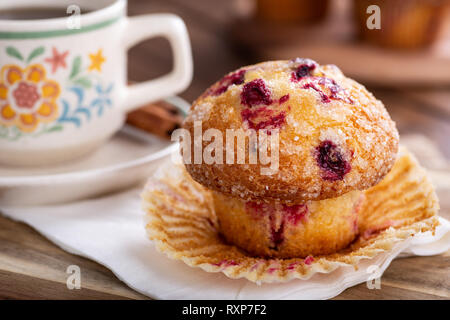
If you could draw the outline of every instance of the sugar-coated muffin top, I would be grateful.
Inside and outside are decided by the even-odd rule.
[[[378,183],[391,169],[397,154],[399,137],[395,125],[381,102],[374,97],[365,87],[347,77],[334,65],[320,65],[309,59],[298,58],[290,61],[271,61],[241,68],[227,75],[207,89],[193,104],[183,125],[194,137],[194,122],[201,121],[203,134],[207,129],[218,129],[225,138],[227,129],[260,130],[279,130],[279,164],[275,173],[262,175],[261,167],[268,167],[259,161],[255,164],[248,163],[250,147],[245,149],[246,161],[242,164],[212,163],[186,164],[187,170],[196,181],[209,188],[230,196],[250,200],[280,201],[293,203],[337,197],[353,190],[364,190]],[[203,149],[212,142],[207,139],[203,139]],[[223,143],[223,159],[226,158],[226,143]],[[194,139],[192,139],[192,152],[194,152]]]

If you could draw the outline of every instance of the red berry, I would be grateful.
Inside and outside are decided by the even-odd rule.
[[[264,107],[262,107],[254,110],[250,109],[243,109],[241,112],[241,116],[244,122],[247,122],[249,128],[257,130],[264,129],[273,129],[280,128],[286,121],[286,112],[282,111],[274,115],[274,110]],[[270,131],[267,133],[270,134]]]
[[[238,85],[244,83],[244,79],[246,71],[247,70],[239,70],[222,78],[219,83],[219,87],[212,92],[213,95],[219,95],[227,91],[228,87],[232,85]]]
[[[295,225],[297,225],[299,221],[303,220],[304,221],[308,212],[308,208],[306,204],[297,204],[299,205],[294,205],[290,206],[286,205],[283,205],[284,216],[285,220]]]
[[[269,215],[270,227],[271,236],[272,248],[276,249],[283,243],[284,239],[284,229],[285,225],[283,220],[279,226],[276,225],[276,218],[275,214],[271,214]]]
[[[353,100],[349,97],[343,88],[337,84],[335,80],[325,77],[312,77],[301,87],[304,89],[312,89],[319,93],[322,103],[328,103],[332,100],[340,100],[349,103],[353,104]],[[329,92],[325,93],[324,89]]]
[[[287,94],[283,96],[279,99],[279,104],[282,104],[288,101],[290,97],[289,94]]]
[[[319,93],[320,97],[321,97],[321,101],[324,103],[328,103],[330,102],[330,98],[319,88],[313,83],[305,83],[302,88],[304,89],[308,89],[310,88],[314,90]]]
[[[268,105],[272,104],[271,92],[266,86],[265,82],[261,79],[256,79],[252,81],[245,84],[241,93],[241,103],[246,106],[251,107],[258,105]]]
[[[307,265],[311,265],[314,260],[315,259],[311,256],[307,256],[304,260],[304,263]]]
[[[321,177],[322,175],[322,179],[331,181],[342,180],[347,173],[351,170],[351,165],[346,161],[336,145],[332,142],[328,140],[324,140],[316,149],[316,160],[319,166],[322,170]]]
[[[299,81],[301,79],[305,77],[311,76],[312,71],[317,67],[317,63],[315,61],[308,59],[296,58],[296,59],[292,61],[296,64],[296,67],[294,72],[292,72],[291,80],[295,81]]]

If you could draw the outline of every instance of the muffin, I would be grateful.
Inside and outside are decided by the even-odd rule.
[[[301,23],[311,23],[320,21],[325,17],[328,5],[328,0],[317,0],[313,1],[307,0],[256,0],[256,15],[258,19],[265,22],[284,23],[292,23],[296,22]]]
[[[412,49],[425,47],[430,45],[437,39],[441,26],[449,12],[450,0],[391,0],[387,1],[377,0],[354,0],[354,6],[355,16],[360,37],[368,42],[386,47],[406,49]],[[366,11],[369,5],[375,5],[379,6],[381,14],[380,15],[381,29],[367,29],[367,20],[370,16]]]
[[[317,201],[308,201],[300,204],[288,205],[278,202],[267,203],[263,201],[245,201],[235,198],[231,198],[217,192],[213,193],[215,212],[219,219],[221,233],[227,241],[247,250],[257,256],[284,258],[303,257],[334,253],[344,248],[358,236],[358,214],[364,199],[364,194],[360,191],[352,191],[340,197]]]
[[[226,240],[254,255],[268,257],[300,257],[333,253],[345,247],[354,240],[358,233],[357,214],[363,200],[362,191],[375,185],[389,172],[396,158],[398,147],[398,132],[382,103],[378,100],[360,84],[344,76],[336,66],[326,65],[321,66],[312,60],[298,58],[290,61],[271,61],[241,68],[227,75],[209,88],[193,104],[183,126],[193,137],[201,122],[201,133],[217,131],[225,137],[229,129],[240,130],[245,133],[264,133],[268,140],[274,138],[278,145],[270,145],[269,152],[277,154],[277,165],[269,170],[267,163],[249,161],[255,152],[261,151],[262,145],[247,136],[244,149],[233,142],[232,147],[233,160],[241,153],[243,162],[185,162],[186,169],[194,180],[214,192],[214,205],[221,233]],[[200,141],[193,139],[189,148],[193,159],[195,149],[200,146],[207,151],[212,139],[204,138]],[[213,153],[226,159],[230,152],[228,141]]]

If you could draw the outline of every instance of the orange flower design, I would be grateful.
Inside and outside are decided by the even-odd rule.
[[[54,121],[58,115],[58,106],[56,102],[61,92],[59,84],[55,81],[47,79],[45,68],[40,64],[34,64],[23,69],[16,65],[5,65],[0,72],[0,124],[8,126],[15,125],[23,132],[33,132],[37,127],[39,123],[48,123]]]

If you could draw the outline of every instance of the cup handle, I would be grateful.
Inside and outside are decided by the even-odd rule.
[[[142,40],[157,36],[162,36],[168,39],[172,49],[174,59],[173,70],[169,73],[161,77],[126,87],[125,92],[123,107],[126,112],[130,111],[147,103],[176,94],[184,90],[190,83],[192,78],[193,70],[191,50],[189,38],[186,27],[182,19],[175,15],[171,14],[151,14],[128,18],[125,30],[124,46],[127,50]]]

